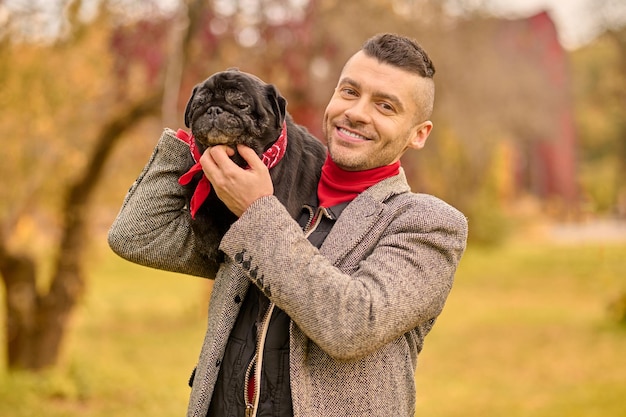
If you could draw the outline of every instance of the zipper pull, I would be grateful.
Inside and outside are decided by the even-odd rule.
[[[253,357],[246,370],[244,382],[244,402],[246,405],[245,413],[245,417],[254,417],[255,414],[254,409],[254,390],[250,392],[251,385],[250,383],[252,379],[253,383],[253,387],[256,382],[254,379],[255,366],[258,354]]]

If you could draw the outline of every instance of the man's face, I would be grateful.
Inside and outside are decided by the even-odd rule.
[[[330,155],[335,163],[345,170],[354,171],[364,170],[387,165],[396,162],[408,148],[418,149],[422,148],[432,127],[431,121],[420,121],[422,109],[418,108],[418,95],[428,87],[427,83],[432,81],[393,66],[382,63],[360,51],[349,60],[342,71],[338,84],[325,112],[323,127]]]

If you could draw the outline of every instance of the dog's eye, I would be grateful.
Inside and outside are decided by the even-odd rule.
[[[248,103],[242,102],[238,102],[233,104],[238,107],[238,108],[242,110],[246,110],[250,108],[250,105]]]

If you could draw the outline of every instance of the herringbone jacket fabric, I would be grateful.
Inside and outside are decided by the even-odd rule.
[[[187,146],[175,138],[173,130],[165,130],[148,164],[131,188],[109,233],[109,245],[120,256],[142,265],[215,279],[210,302],[207,332],[199,359],[187,415],[197,417],[206,415],[228,338],[249,285],[255,284],[279,307],[291,317],[290,340],[290,373],[294,416],[299,417],[414,416],[416,391],[414,374],[424,339],[440,313],[451,288],[455,271],[466,245],[467,219],[457,210],[433,196],[411,193],[403,171],[369,188],[347,206],[319,250],[308,242],[301,229],[274,196],[260,198],[233,224],[220,243],[225,262],[218,266],[198,255],[183,192],[176,179],[192,165]]]

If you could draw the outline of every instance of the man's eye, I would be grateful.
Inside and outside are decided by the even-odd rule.
[[[391,103],[387,101],[380,101],[376,103],[376,105],[377,109],[383,114],[387,115],[391,115],[397,113],[397,108]]]
[[[342,95],[347,96],[356,96],[358,95],[356,91],[354,89],[350,88],[342,88],[340,91]]]

